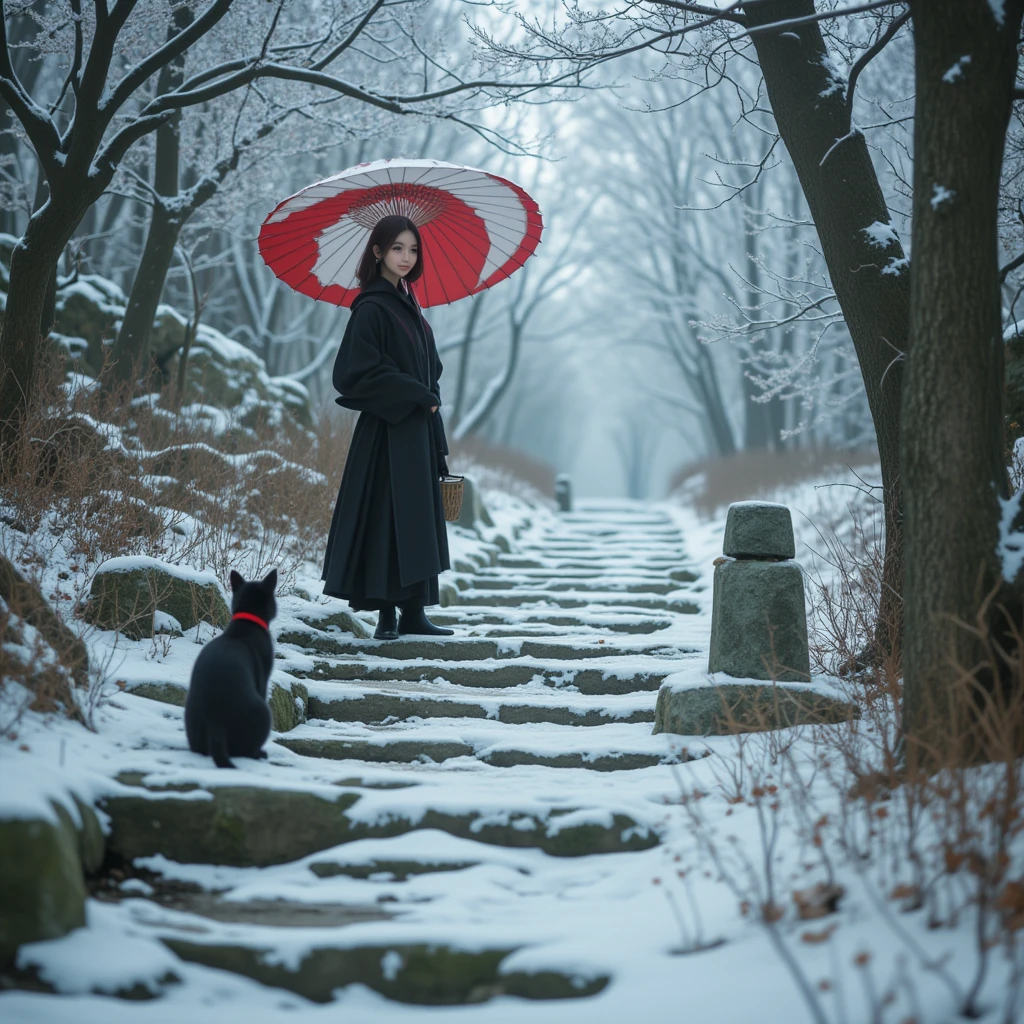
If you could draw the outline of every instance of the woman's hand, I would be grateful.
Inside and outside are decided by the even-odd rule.
[[[431,407],[430,411],[432,412],[430,413],[436,413],[438,406],[437,407],[436,405]]]

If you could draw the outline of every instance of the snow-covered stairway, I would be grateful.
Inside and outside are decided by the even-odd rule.
[[[199,767],[185,751],[155,758],[148,749],[120,762],[119,785],[101,804],[111,820],[110,849],[145,898],[112,891],[115,905],[101,904],[167,953],[167,978],[229,972],[281,991],[274,999],[344,1000],[353,983],[375,990],[397,1014],[399,1004],[473,1003],[501,995],[551,1001],[556,1017],[567,998],[593,996],[612,981],[621,944],[616,900],[630,902],[638,880],[658,873],[666,803],[676,788],[667,764],[689,759],[667,736],[650,734],[661,680],[706,649],[706,617],[696,615],[702,584],[688,564],[681,534],[665,512],[639,503],[595,503],[571,514],[537,516],[507,553],[460,566],[454,599],[431,617],[457,628],[454,638],[362,641],[311,615],[279,632],[276,675],[307,687],[306,723],[273,737],[268,762],[239,761],[235,774]],[[164,709],[168,727],[180,727],[179,709]],[[140,748],[159,745],[153,733],[140,737]]]

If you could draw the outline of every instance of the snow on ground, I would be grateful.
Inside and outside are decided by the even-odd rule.
[[[621,644],[620,655],[601,664],[609,679],[662,667],[673,682],[691,686],[704,675],[710,629],[711,564],[721,550],[725,511],[704,520],[682,503],[580,502],[591,521],[628,532],[628,543],[566,522],[555,513],[494,492],[486,496],[499,532],[557,576],[572,576],[571,564],[588,545],[599,574],[579,607],[564,608],[544,600],[538,572],[508,567],[502,574],[525,598],[502,608],[502,622],[482,623],[484,605],[454,605],[462,638],[508,628],[512,637],[496,657],[473,662],[475,669],[499,673],[509,663],[535,666],[538,677],[508,690],[448,682],[442,662],[436,683],[398,683],[489,708],[484,718],[409,719],[384,728],[318,719],[270,742],[267,762],[238,760],[239,771],[224,774],[186,748],[181,709],[120,691],[116,682],[159,681],[186,687],[198,636],[135,642],[98,633],[92,655],[108,668],[108,689],[94,713],[95,731],[31,714],[19,725],[17,741],[0,743],[0,815],[51,814],[48,802],[142,791],[115,778],[123,772],[143,772],[151,800],[163,799],[157,787],[197,784],[192,799],[209,800],[209,787],[247,785],[339,795],[344,785],[362,787],[352,815],[366,822],[418,816],[426,809],[477,814],[479,822],[532,821],[556,829],[577,820],[606,822],[621,812],[660,837],[659,846],[635,852],[556,858],[536,849],[503,848],[429,829],[345,844],[289,863],[260,869],[176,863],[158,854],[134,865],[162,879],[195,884],[227,903],[274,900],[362,910],[367,918],[335,928],[222,922],[146,899],[148,883],[129,878],[119,903],[89,899],[87,928],[21,950],[21,966],[34,966],[61,994],[0,992],[0,1019],[11,1024],[74,1021],[78,1024],[222,1023],[226,1014],[249,1023],[343,1020],[392,1024],[432,1021],[501,1024],[694,1020],[710,1024],[858,1022],[873,1019],[871,1000],[901,971],[908,981],[881,1020],[951,1020],[950,994],[927,963],[943,963],[953,983],[965,987],[972,967],[970,926],[928,929],[924,912],[879,911],[875,868],[835,862],[835,880],[847,889],[838,913],[816,922],[797,920],[786,893],[823,879],[788,813],[769,854],[785,915],[774,932],[812,985],[830,978],[831,990],[817,994],[825,1016],[815,1018],[772,937],[709,862],[680,794],[684,788],[709,794],[698,804],[705,830],[736,858],[761,858],[764,819],[758,808],[726,799],[717,784],[736,757],[733,738],[651,736],[649,723],[615,721],[632,708],[652,709],[656,691],[585,695],[573,686],[574,673],[596,667],[593,657],[565,661],[567,686],[544,685],[545,657],[518,656],[538,621],[550,620],[542,635],[580,645]],[[364,985],[349,985],[324,1006],[219,970],[181,962],[158,940],[176,934],[264,949],[268,962],[297,965],[312,948],[428,942],[464,949],[515,948],[501,970],[557,970],[586,979],[609,974],[612,982],[595,997],[539,1001],[500,996],[482,1004],[435,1007],[394,1003]],[[337,761],[299,755],[275,740],[323,734],[387,743],[397,738],[468,743],[476,755],[413,763]],[[858,491],[809,483],[769,497],[793,508],[798,560],[827,574],[822,539]],[[510,745],[531,753],[654,751],[670,759],[685,747],[700,759],[618,772],[528,764],[495,768],[479,758]],[[632,605],[629,583],[659,575],[648,565],[671,548],[666,529],[682,533],[685,566],[699,577],[660,597],[695,604],[696,614]],[[585,727],[497,722],[498,706],[509,702],[608,710],[608,723]],[[319,878],[309,864],[367,865],[407,860],[449,868],[400,878],[389,869]],[[342,606],[337,601],[284,596],[275,632]],[[452,561],[490,563],[489,543],[476,534],[452,529]],[[994,1022],[1007,977],[1003,960],[995,959],[984,988],[987,1019]],[[606,628],[631,617],[666,621],[652,634],[615,633]],[[161,992],[157,999],[127,1002],[106,994],[140,981]],[[820,774],[810,784],[817,807],[836,813],[836,793]],[[277,671],[304,672],[319,656],[289,649]],[[319,594],[319,566],[309,565],[295,583],[298,593]],[[388,688],[365,679],[344,684],[346,700]],[[337,683],[309,681],[310,696],[336,694]],[[481,594],[486,564],[461,596]],[[797,759],[811,756],[809,738],[797,736]],[[654,644],[664,654],[630,654],[628,648]],[[396,661],[366,654],[367,670]],[[577,625],[556,626],[560,616],[577,619]],[[180,982],[160,983],[170,971]]]

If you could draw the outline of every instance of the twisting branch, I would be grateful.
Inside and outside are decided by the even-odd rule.
[[[857,81],[865,68],[888,44],[911,17],[911,12],[908,8],[902,14],[892,21],[888,27],[878,40],[861,55],[852,67],[848,80],[846,94],[846,125],[848,131],[852,129],[854,97]]]

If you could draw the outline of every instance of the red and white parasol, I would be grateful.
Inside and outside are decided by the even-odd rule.
[[[425,249],[423,274],[413,287],[422,307],[448,303],[481,291],[512,275],[536,249],[542,233],[542,218],[537,204],[521,187],[500,176],[474,168],[429,159],[388,159],[360,164],[309,186],[281,203],[266,219],[258,236],[261,255],[275,274],[298,292],[342,306],[349,306],[360,290],[355,271],[373,227],[387,214],[407,215],[419,228]]]

